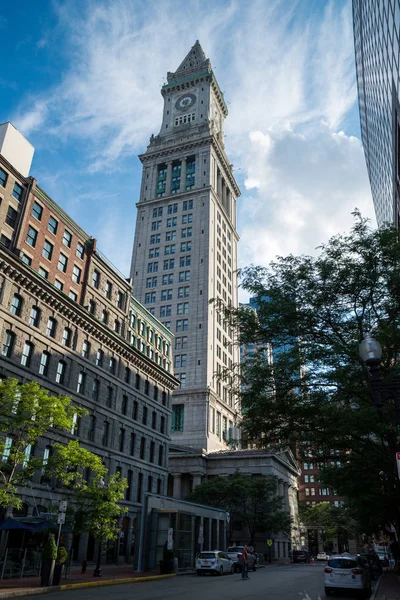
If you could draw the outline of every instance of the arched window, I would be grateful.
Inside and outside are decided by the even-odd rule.
[[[15,341],[15,336],[14,332],[10,330],[6,330],[4,337],[2,351],[2,356],[7,357],[11,357]]]
[[[96,366],[102,367],[103,365],[104,356],[104,352],[100,349],[98,349],[96,357]]]
[[[39,374],[43,376],[47,376],[48,375],[50,360],[50,354],[46,351],[44,351],[41,356],[39,368]]]
[[[61,359],[58,363],[57,367],[56,378],[56,382],[62,385],[64,384],[66,371],[66,363],[62,360]]]
[[[30,341],[26,341],[24,345],[23,351],[21,357],[21,365],[26,367],[29,368],[34,350],[34,345]]]
[[[90,343],[86,340],[85,340],[82,345],[82,357],[88,359],[90,355]]]
[[[22,297],[18,294],[14,293],[11,305],[10,310],[11,313],[17,316],[20,316],[22,308]]]
[[[66,347],[70,347],[71,346],[72,338],[72,332],[70,328],[64,328],[63,333],[62,340],[62,344],[66,346]]]

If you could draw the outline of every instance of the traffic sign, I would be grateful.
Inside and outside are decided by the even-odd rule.
[[[270,548],[273,544],[273,540],[269,539],[267,540],[267,544]]]
[[[60,525],[65,523],[65,517],[66,517],[65,513],[61,512],[58,515],[57,523],[60,524]]]
[[[61,501],[60,500],[59,507],[59,512],[66,512],[67,506],[67,501],[65,500]]]

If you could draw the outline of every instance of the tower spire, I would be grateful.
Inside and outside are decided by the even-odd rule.
[[[198,70],[202,70],[208,61],[198,39],[197,39],[194,45],[188,53],[185,58],[179,66],[175,74],[181,74],[185,72],[190,72]]]

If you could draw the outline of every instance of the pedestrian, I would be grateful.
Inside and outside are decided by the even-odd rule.
[[[87,565],[87,558],[85,557],[82,561],[82,565],[81,563],[82,568],[81,573],[84,574],[86,573]]]
[[[247,545],[245,544],[241,555],[242,571],[242,579],[249,579],[248,574],[248,554]]]

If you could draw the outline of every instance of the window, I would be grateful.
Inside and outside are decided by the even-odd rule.
[[[183,204],[183,211],[191,210],[193,207],[193,200],[188,200],[190,201],[184,201]]]
[[[123,292],[119,291],[118,290],[117,297],[117,307],[121,309],[124,309],[125,305],[125,295]]]
[[[54,286],[59,290],[62,291],[64,286],[64,285],[60,280],[56,279],[55,280]]]
[[[110,357],[109,364],[109,371],[113,374],[115,374],[116,366],[116,359],[114,357]]]
[[[32,259],[28,256],[26,254],[22,253],[21,255],[21,259],[23,263],[29,266],[31,266],[32,262]]]
[[[127,413],[128,400],[128,396],[127,395],[123,395],[121,405],[121,413],[124,415],[128,414]]]
[[[98,289],[100,284],[100,275],[99,271],[95,270],[94,269],[92,276],[92,286]]]
[[[172,408],[171,431],[174,432],[179,431],[183,431],[184,425],[184,405],[182,404],[172,405]]]
[[[165,417],[166,416],[162,415],[160,421],[160,433],[163,434],[165,433]]]
[[[181,337],[176,337],[175,340],[175,349],[178,350],[182,349],[187,348],[188,338],[187,336],[183,336]]]
[[[86,375],[82,370],[80,373],[79,371],[77,386],[77,393],[82,394],[84,394],[85,390]]]
[[[57,266],[60,271],[65,273],[67,269],[67,266],[68,260],[67,256],[62,253],[61,252],[59,258],[58,262],[58,266]]]
[[[177,223],[177,217],[167,218],[167,228],[176,227]]]
[[[26,239],[26,243],[32,246],[33,247],[37,246],[36,245],[38,233],[33,227],[29,226],[27,235]]]
[[[82,357],[88,359],[90,355],[90,343],[86,340],[85,340],[82,345]]]
[[[167,209],[167,213],[168,215],[177,213],[178,211],[178,205],[177,203],[173,203],[175,204],[168,205]],[[175,165],[175,169],[177,166],[178,165]],[[180,168],[180,165],[179,166]]]
[[[130,382],[130,380],[131,372],[129,367],[126,367],[124,373],[124,379],[125,383],[129,384]]]
[[[50,336],[51,337],[55,337],[56,327],[57,323],[54,317],[49,317],[46,330],[46,335]]]
[[[42,256],[48,260],[51,260],[53,251],[53,243],[52,245],[49,241],[45,240],[42,252]]]
[[[62,242],[65,246],[70,247],[71,247],[72,238],[72,234],[66,229],[64,231]]]
[[[1,234],[0,239],[0,243],[7,248],[10,248],[11,246],[11,239],[6,236],[7,235]]]
[[[149,458],[149,462],[152,463],[154,462],[155,442],[153,441],[151,441],[150,444]]]
[[[164,249],[164,254],[166,255],[170,255],[175,254],[175,244],[169,244],[171,245],[166,245]]]
[[[190,255],[186,255],[188,256],[180,257],[180,267],[190,266],[191,264],[191,257]]]
[[[190,213],[186,215],[183,215],[182,218],[182,224],[188,224],[192,223],[193,219],[193,215]]]
[[[152,236],[151,234],[150,243],[153,244],[160,243],[161,237],[161,235],[159,234],[153,234]]]
[[[166,317],[171,316],[172,312],[172,305],[166,305],[160,307],[160,317]]]
[[[5,462],[7,461],[10,455],[12,444],[12,438],[7,436],[5,439],[4,444],[3,454],[2,457],[2,461]]]
[[[32,306],[30,314],[29,324],[32,326],[38,327],[39,326],[41,313],[40,309],[36,306]]]
[[[184,314],[188,314],[189,310],[189,303],[187,302],[183,302],[185,303],[178,303],[177,306],[177,314],[180,315]]]
[[[183,238],[187,238],[192,236],[192,227],[187,227],[189,228],[182,228],[181,233],[181,237]]]
[[[9,205],[6,216],[5,221],[10,227],[14,229],[16,224],[18,213],[15,209],[10,206]]]
[[[96,401],[98,400],[99,391],[100,385],[100,383],[98,379],[94,379],[92,385],[92,399]]]
[[[176,374],[176,378],[180,381],[180,388],[185,388],[186,386],[186,373],[179,373],[181,374]]]
[[[23,191],[23,187],[16,182],[15,182],[12,193],[12,196],[18,201],[20,201],[22,198]]]
[[[5,187],[6,185],[7,180],[8,176],[6,172],[2,169],[0,167],[0,186]]]
[[[191,241],[187,242],[181,242],[180,251],[180,252],[184,252],[191,251]]]
[[[165,235],[165,241],[174,241],[176,238],[176,230],[172,230],[174,231],[167,231]]]
[[[156,411],[153,411],[152,414],[152,429],[156,429],[157,425],[157,415]]]
[[[94,441],[95,436],[96,422],[96,418],[92,415],[89,416],[88,436],[88,440],[90,441]]]
[[[69,294],[69,298],[76,302],[77,302],[78,298],[78,294],[75,291],[71,290],[70,290]]]
[[[170,193],[173,194],[178,193],[180,189],[181,173],[181,162],[172,165],[171,182]],[[177,213],[177,204],[168,206],[168,214],[171,214],[170,209],[176,209],[172,211]]]
[[[109,423],[108,421],[104,421],[103,423],[102,438],[102,445],[106,447],[108,446],[109,436]]]
[[[159,257],[160,255],[160,248],[158,247],[154,247],[156,248],[150,248],[149,253],[149,257],[150,259]]]
[[[118,447],[119,451],[122,452],[124,451],[125,433],[125,429],[121,427],[119,430]]]
[[[188,319],[183,319],[181,320],[177,320],[176,323],[176,332],[187,331],[188,329]]]
[[[178,298],[188,297],[189,295],[189,286],[184,286],[186,287],[182,287],[178,288]]]
[[[38,272],[39,275],[45,279],[48,279],[48,271],[42,267],[39,267]]]
[[[105,288],[105,294],[106,298],[111,299],[112,293],[112,284],[111,282],[107,280]]]
[[[137,493],[137,502],[140,503],[142,502],[142,497],[143,479],[143,474],[141,473],[138,474]]]
[[[31,342],[27,341],[24,345],[23,351],[21,357],[21,365],[29,368],[31,360],[34,348],[33,344]]]
[[[190,280],[190,271],[183,271],[179,273],[179,282],[191,281]]]
[[[98,349],[96,357],[96,366],[102,367],[103,366],[104,352],[100,349]]]
[[[47,229],[52,233],[55,235],[57,233],[58,223],[58,222],[54,217],[50,216]]]
[[[148,273],[157,272],[158,272],[158,262],[154,262],[152,263],[148,263],[147,270]]]
[[[311,490],[311,495],[314,496],[315,496],[315,488],[311,488],[310,492]]]
[[[72,276],[72,280],[77,284],[81,283],[80,282],[81,276],[81,269],[76,265],[74,265],[73,270]]]
[[[148,277],[146,281],[146,288],[149,289],[157,287],[157,277]]]
[[[20,316],[22,307],[22,297],[18,294],[14,294],[10,309],[11,313],[17,316]]]
[[[156,195],[159,198],[164,196],[166,191],[167,168],[165,164],[163,164],[158,166],[157,180]]]
[[[65,379],[66,365],[67,364],[63,361],[61,359],[58,363],[57,367],[56,378],[56,383],[63,384]]]
[[[134,400],[133,404],[132,413],[132,418],[133,420],[137,420],[138,410],[138,404],[137,400]]]
[[[88,307],[89,313],[94,314],[95,314],[96,310],[96,304],[94,300],[92,298],[89,302]]]
[[[145,456],[145,451],[146,441],[145,437],[141,437],[140,450],[140,459],[144,460]]]
[[[42,218],[43,208],[37,201],[35,201],[32,208],[32,213],[31,213],[37,220],[41,221]]]
[[[134,456],[135,454],[135,450],[136,436],[134,432],[131,432],[130,437],[129,452],[131,456]]]
[[[84,245],[80,242],[77,243],[76,253],[76,257],[83,259],[84,257]]]
[[[15,334],[10,330],[6,330],[3,342],[2,352],[2,356],[6,357],[10,357],[12,353],[15,340]]]
[[[108,312],[104,309],[102,312],[101,319],[103,323],[107,324],[108,322],[109,317]]]
[[[161,207],[157,208],[154,208],[153,211],[153,218],[161,217],[163,213],[163,208]]]
[[[143,408],[142,420],[142,424],[144,425],[148,425],[147,424],[148,409],[145,405]]]
[[[156,301],[156,292],[152,292],[150,293],[146,293],[145,296],[145,304],[149,304],[157,302]]]
[[[50,361],[50,355],[48,352],[44,351],[41,356],[39,368],[39,374],[43,376],[47,376],[48,374],[49,365]]]
[[[153,231],[157,231],[157,230],[161,229],[161,227],[162,221],[154,221],[156,222],[152,222],[151,230]]]
[[[187,355],[185,354],[181,354],[183,355],[175,355],[174,360],[174,367],[177,368],[182,368],[186,367],[187,359]]]

